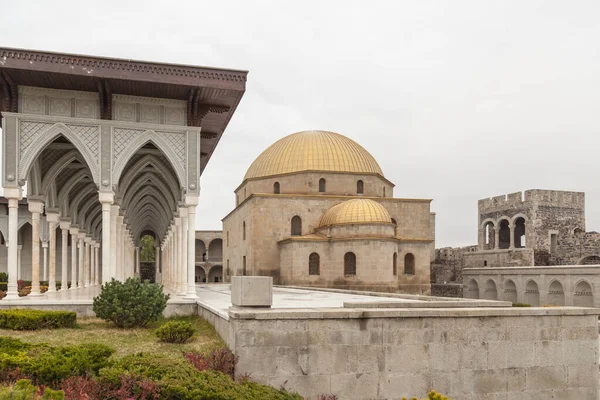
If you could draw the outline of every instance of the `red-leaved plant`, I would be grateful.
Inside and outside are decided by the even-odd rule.
[[[60,389],[64,391],[66,400],[102,400],[106,399],[133,400],[158,400],[160,397],[160,387],[156,383],[149,379],[137,376],[134,374],[120,376],[121,381],[115,385],[110,385],[95,378],[87,376],[82,377],[78,376],[70,377],[62,381]]]
[[[239,359],[230,350],[225,348],[226,349],[213,350],[210,354],[206,355],[194,352],[184,353],[184,357],[199,371],[212,370],[220,372],[230,376],[233,380],[235,373],[235,367]]]
[[[0,372],[0,383],[6,383],[11,384],[17,382],[18,380],[25,379],[29,379],[26,375],[22,373],[18,367],[14,367],[16,368],[9,368]]]

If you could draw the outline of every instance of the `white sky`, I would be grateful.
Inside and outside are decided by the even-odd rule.
[[[588,230],[600,229],[600,194],[598,154],[600,138],[600,1],[422,1],[160,1],[1,1],[0,45],[36,49],[250,70],[247,92],[202,177],[198,229],[221,229],[220,219],[234,207],[233,189],[239,185],[250,163],[271,143],[288,134],[305,129],[326,129],[345,134],[374,154],[388,179],[396,184],[395,196],[433,198],[432,208],[437,214],[437,247],[476,244],[477,199],[532,188],[586,191]]]

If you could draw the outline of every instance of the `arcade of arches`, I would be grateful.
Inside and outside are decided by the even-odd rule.
[[[40,280],[47,277],[49,293],[57,290],[57,281],[61,282],[61,290],[80,288],[97,285],[115,278],[121,280],[140,274],[140,249],[142,236],[151,235],[156,242],[155,254],[157,278],[172,292],[192,298],[196,296],[195,224],[200,184],[200,175],[244,92],[247,72],[79,56],[0,48],[4,62],[0,67],[0,110],[2,114],[3,156],[3,185],[8,217],[0,221],[1,238],[7,245],[8,286],[7,299],[17,299],[17,278],[26,275],[32,280],[32,295],[40,295]],[[29,254],[23,252],[23,236],[28,236]],[[22,201],[25,186],[27,198],[26,207]]]

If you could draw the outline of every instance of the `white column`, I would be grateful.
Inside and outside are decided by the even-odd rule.
[[[22,244],[18,244],[17,247],[17,279],[20,280],[22,279],[22,249],[23,245]]]
[[[181,259],[181,226],[182,222],[180,217],[176,217],[175,220],[175,263],[173,271],[174,273],[174,289],[179,296],[179,292],[181,283],[180,275]]]
[[[41,295],[40,288],[40,216],[43,211],[44,204],[40,201],[37,201],[32,199],[28,199],[28,207],[31,214],[32,222],[32,287],[30,296],[37,296]]]
[[[91,263],[90,265],[91,251],[91,238],[89,237],[85,237],[84,240],[84,245],[85,249],[84,258],[85,258],[84,263],[84,287],[89,287],[90,285],[90,269]]]
[[[69,230],[71,237],[71,285],[70,289],[77,289],[77,281],[78,259],[77,247],[78,237],[78,227],[72,225]]]
[[[188,211],[186,206],[181,204],[180,209],[180,220],[181,218],[180,227],[180,262],[178,268],[178,282],[179,280],[178,294],[185,297],[187,290],[187,244],[188,222]]]
[[[155,244],[155,282],[159,284],[160,278],[160,264],[161,266],[160,259],[160,245]]]
[[[79,254],[78,265],[78,288],[84,288],[84,279],[85,257],[85,245],[84,241],[85,237],[85,232],[80,231],[78,234],[78,247],[79,251],[78,256]]]
[[[18,216],[18,202],[22,197],[20,188],[4,188],[4,194],[8,199],[9,216],[8,227],[8,249],[7,266],[9,278],[8,280],[6,300],[19,299],[18,295],[17,280],[17,254]]]
[[[188,207],[188,223],[187,246],[187,290],[185,298],[188,299],[193,299],[197,298],[195,282],[195,229],[196,207],[198,203],[198,197],[186,196],[186,203]]]
[[[94,285],[95,275],[95,243],[94,239],[90,239],[90,271],[89,282],[89,286],[93,286]]]
[[[140,259],[141,255],[141,249],[140,247],[136,247],[135,250],[135,269],[134,274],[138,276],[142,275],[141,274],[141,263]]]
[[[124,281],[124,269],[121,263],[121,258],[120,254],[122,245],[121,241],[122,237],[122,225],[121,220],[122,222],[123,217],[117,214],[115,218],[116,225],[115,226],[115,245],[114,249],[115,265],[115,273],[116,279],[121,280],[119,281]]]
[[[119,275],[117,273],[117,238],[118,227],[117,224],[117,218],[119,211],[119,206],[115,205],[111,205],[111,227],[113,227],[111,231],[110,245],[112,249],[110,253],[111,265],[111,277],[114,277],[115,279],[119,279]]]
[[[48,292],[56,292],[56,230],[58,225],[59,219],[59,213],[51,213],[47,212],[47,220],[49,224],[49,275]]]
[[[99,263],[99,250],[100,244],[96,242],[94,250],[95,261],[94,264],[95,269],[94,280],[94,285],[99,285],[100,280],[99,277],[100,270]]]
[[[47,241],[43,241],[45,242],[42,242],[43,254],[43,280],[46,281],[48,280],[48,248],[49,244]]]
[[[99,192],[99,200],[102,205],[102,274],[102,283],[110,282],[111,276],[110,269],[111,251],[110,244],[111,240],[111,209],[114,198],[114,194],[111,192]]]
[[[61,287],[60,291],[64,291],[68,289],[68,237],[70,225],[70,221],[64,220],[60,221],[61,235],[62,233],[61,242],[62,251],[61,256]]]

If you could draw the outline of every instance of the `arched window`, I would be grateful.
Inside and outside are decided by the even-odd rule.
[[[484,267],[487,266],[487,260],[484,260],[484,265],[483,263]]]
[[[319,181],[319,191],[320,193],[324,193],[326,190],[326,180],[323,178],[322,177]]]
[[[415,258],[413,254],[412,253],[408,253],[405,257],[404,262],[404,274],[407,275],[414,275],[415,273]]]
[[[358,180],[357,183],[357,194],[363,194],[364,192],[364,184],[362,180]]]
[[[397,276],[397,255],[396,251],[393,255],[393,275],[396,276]]]
[[[355,276],[356,274],[356,257],[354,253],[350,252],[349,252],[345,254],[344,259],[344,275],[347,276]]]
[[[246,240],[246,224],[244,220],[243,225],[243,240]]]
[[[294,216],[291,221],[291,235],[294,236],[301,236],[302,234],[302,222],[300,217],[298,216]]]
[[[386,195],[386,189],[387,188],[383,187],[383,197],[387,196]]]
[[[280,186],[279,182],[275,182],[273,186],[273,188],[274,194],[280,194]]]
[[[320,275],[320,257],[318,253],[311,253],[309,257],[309,275]]]

